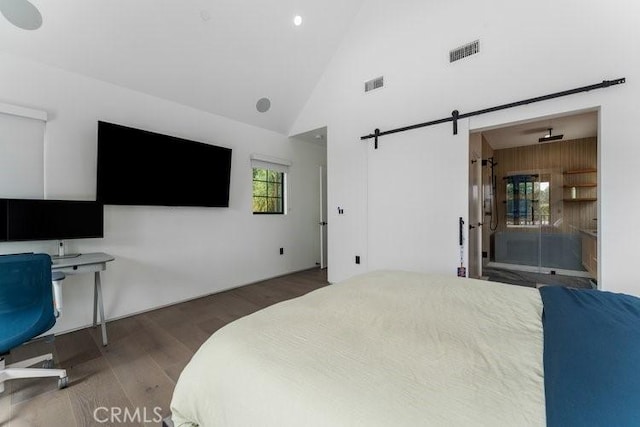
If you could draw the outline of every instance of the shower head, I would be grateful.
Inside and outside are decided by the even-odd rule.
[[[549,128],[548,133],[543,136],[544,137],[539,138],[539,143],[545,142],[554,141],[563,139],[564,135],[562,134],[556,135],[552,135],[552,128]]]

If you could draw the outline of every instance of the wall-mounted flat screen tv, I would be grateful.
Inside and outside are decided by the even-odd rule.
[[[60,240],[86,238],[102,238],[104,234],[103,223],[103,206],[100,202],[90,201],[19,199],[0,199],[0,241]]]
[[[100,202],[109,205],[199,206],[208,207],[228,207],[231,165],[231,149],[100,121],[98,125],[97,198]]]

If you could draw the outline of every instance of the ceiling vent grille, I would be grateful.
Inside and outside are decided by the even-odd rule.
[[[450,62],[454,62],[456,61],[475,54],[479,52],[479,40],[477,40],[459,47],[450,51]]]
[[[365,82],[365,92],[368,92],[377,89],[382,88],[384,85],[384,78],[385,77],[381,76],[380,77],[373,79],[370,80]]]

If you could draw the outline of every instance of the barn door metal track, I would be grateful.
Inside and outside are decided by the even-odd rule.
[[[590,85],[536,97],[471,112],[460,114],[458,110],[454,110],[449,117],[385,131],[381,131],[375,128],[374,133],[360,137],[363,140],[374,139],[374,149],[378,148],[378,139],[383,136],[406,131],[448,122],[453,122],[453,134],[457,136],[458,126],[458,120],[465,118],[515,107],[552,99],[603,88],[625,83],[626,79],[624,77],[613,80],[605,80],[600,83]]]

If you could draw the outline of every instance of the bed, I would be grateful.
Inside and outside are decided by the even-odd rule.
[[[549,286],[540,290],[477,280],[399,271],[384,271],[365,274],[264,309],[224,326],[207,340],[184,369],[175,388],[171,408],[174,426],[280,426],[453,426],[470,425],[503,426],[640,425],[640,368],[640,300],[630,296]]]

